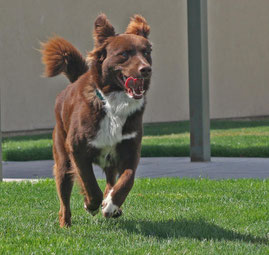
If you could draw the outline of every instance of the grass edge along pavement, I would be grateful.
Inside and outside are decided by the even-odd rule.
[[[229,121],[211,121],[211,152],[213,157],[269,157],[269,120],[243,121]],[[147,124],[144,125],[144,135],[142,143],[142,157],[184,157],[189,156],[189,121],[182,122]],[[51,134],[43,134],[45,135],[25,136],[3,138],[2,149],[3,161],[17,161],[40,160],[52,159],[52,143]]]

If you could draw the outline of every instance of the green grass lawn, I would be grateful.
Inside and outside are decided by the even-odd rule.
[[[269,180],[256,180],[250,179],[213,181],[206,179],[195,179],[165,178],[161,179],[137,179],[133,188],[122,208],[125,215],[118,219],[104,219],[100,213],[94,218],[83,210],[83,199],[76,186],[73,192],[71,204],[73,225],[68,229],[60,229],[58,225],[58,201],[53,180],[40,181],[36,183],[0,183],[0,254],[166,254],[256,254],[269,254]],[[105,181],[98,181],[103,190]]]
[[[261,121],[211,121],[211,146],[212,156],[225,157],[269,157],[269,120],[263,120]],[[142,152],[142,157],[154,157],[189,156],[189,122],[183,122],[151,124],[144,125],[144,134]],[[3,160],[18,161],[31,160],[52,159],[52,144],[51,135],[39,135],[35,136],[30,136],[7,138],[3,139]]]

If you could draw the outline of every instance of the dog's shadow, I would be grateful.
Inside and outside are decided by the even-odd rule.
[[[219,241],[223,240],[230,241],[238,241],[256,244],[269,244],[269,240],[267,238],[255,237],[249,234],[241,234],[234,231],[223,228],[213,223],[209,223],[202,219],[196,220],[190,220],[182,218],[182,219],[169,220],[161,221],[137,220],[119,219],[117,225],[118,227],[126,230],[127,232],[132,233],[141,234],[145,236],[152,236],[160,239],[179,238],[188,238],[200,240],[212,240]]]

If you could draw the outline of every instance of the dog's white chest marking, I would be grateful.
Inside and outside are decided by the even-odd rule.
[[[136,111],[141,109],[144,103],[144,99],[136,100],[130,98],[123,92],[113,92],[106,96],[102,95],[106,101],[105,106],[106,112],[106,116],[101,120],[100,124],[100,128],[96,137],[89,143],[98,148],[103,148],[108,146],[112,146],[120,142],[125,139],[131,139],[136,137],[137,133],[133,132],[129,134],[122,134],[122,129],[126,121],[127,117]]]

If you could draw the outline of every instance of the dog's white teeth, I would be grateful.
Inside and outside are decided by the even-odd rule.
[[[138,97],[139,97],[143,94],[141,93],[139,93],[133,92],[134,95]]]

